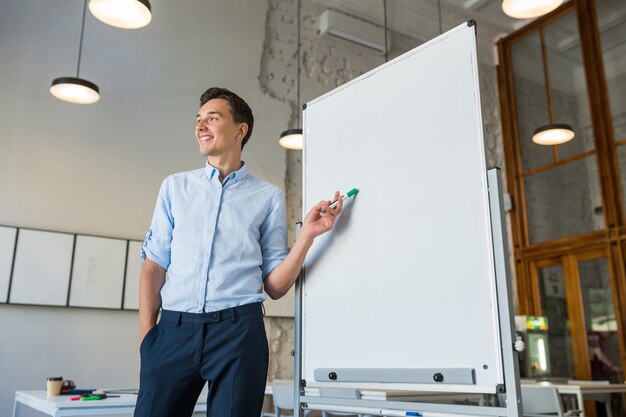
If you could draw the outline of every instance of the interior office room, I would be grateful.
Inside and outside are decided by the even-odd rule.
[[[279,145],[280,132],[301,127],[301,105],[395,58],[469,19],[476,20],[483,128],[487,166],[503,169],[515,313],[525,342],[545,341],[546,350],[522,357],[520,371],[524,378],[624,383],[626,362],[626,130],[626,2],[619,0],[569,0],[541,16],[514,18],[504,13],[502,0],[216,0],[151,1],[151,22],[138,29],[121,29],[98,20],[81,0],[0,0],[0,369],[0,415],[11,415],[17,390],[45,390],[47,377],[62,376],[85,388],[137,388],[139,383],[138,274],[140,266],[138,250],[148,228],[161,182],[168,174],[200,168],[206,162],[198,155],[193,126],[200,95],[208,86],[222,86],[237,92],[251,105],[255,116],[254,134],[242,154],[252,174],[285,190],[290,243],[294,241],[296,223],[302,219],[302,151]],[[265,321],[270,351],[268,382],[293,379],[294,320],[292,292],[283,300],[267,303]],[[57,78],[78,76],[98,85],[100,100],[91,104],[67,103],[50,94],[51,83]],[[556,145],[536,134],[553,124],[574,138]],[[112,282],[84,279],[94,267],[119,278]],[[585,403],[586,415],[607,415],[605,406]],[[619,394],[610,402],[613,414],[625,415]],[[381,138],[379,146],[394,146],[394,138]],[[26,408],[20,416],[42,415]],[[377,119],[373,110],[371,123],[394,123]]]

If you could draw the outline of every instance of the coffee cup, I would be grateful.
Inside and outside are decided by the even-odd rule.
[[[61,377],[50,377],[48,378],[47,379],[46,389],[47,397],[49,398],[55,396],[59,396],[61,393],[63,382],[63,378]]]

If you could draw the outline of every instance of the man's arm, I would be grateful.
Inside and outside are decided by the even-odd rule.
[[[140,340],[143,341],[143,339],[150,329],[155,326],[159,310],[161,306],[161,299],[160,292],[165,282],[166,270],[156,263],[147,258],[142,268],[140,276],[139,301]]]
[[[339,202],[335,208],[329,208],[331,201],[322,201],[312,208],[306,216],[304,220],[298,237],[292,249],[286,257],[264,280],[264,291],[273,299],[279,299],[287,293],[297,278],[304,262],[307,253],[316,237],[332,229],[336,216],[341,212],[343,205],[343,200],[338,191],[333,198]]]

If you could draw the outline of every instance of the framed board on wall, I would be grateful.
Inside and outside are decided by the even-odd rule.
[[[17,233],[17,228],[0,226],[0,303],[6,303],[8,300],[8,296],[13,260],[15,253],[15,249]]]
[[[76,307],[86,307],[120,309],[122,304],[122,295],[126,262],[127,241],[123,240],[100,237],[78,235],[76,239],[76,246],[73,264],[69,302],[69,306]]]
[[[128,247],[124,286],[124,292],[123,309],[134,310],[139,310],[139,281],[141,268],[143,264],[140,255],[141,241],[129,241]]]
[[[9,303],[60,306],[67,305],[73,247],[75,236],[71,234],[25,229],[20,228],[18,234],[9,299]]]

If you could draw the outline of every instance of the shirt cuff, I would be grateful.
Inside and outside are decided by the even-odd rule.
[[[170,259],[169,255],[153,241],[151,242],[147,242],[142,245],[140,253],[142,260],[145,260],[147,258],[156,263],[167,271],[170,263]]]
[[[261,271],[262,269],[262,274],[263,280],[282,262],[284,258],[282,259],[277,259],[269,260],[264,264],[262,266]]]

